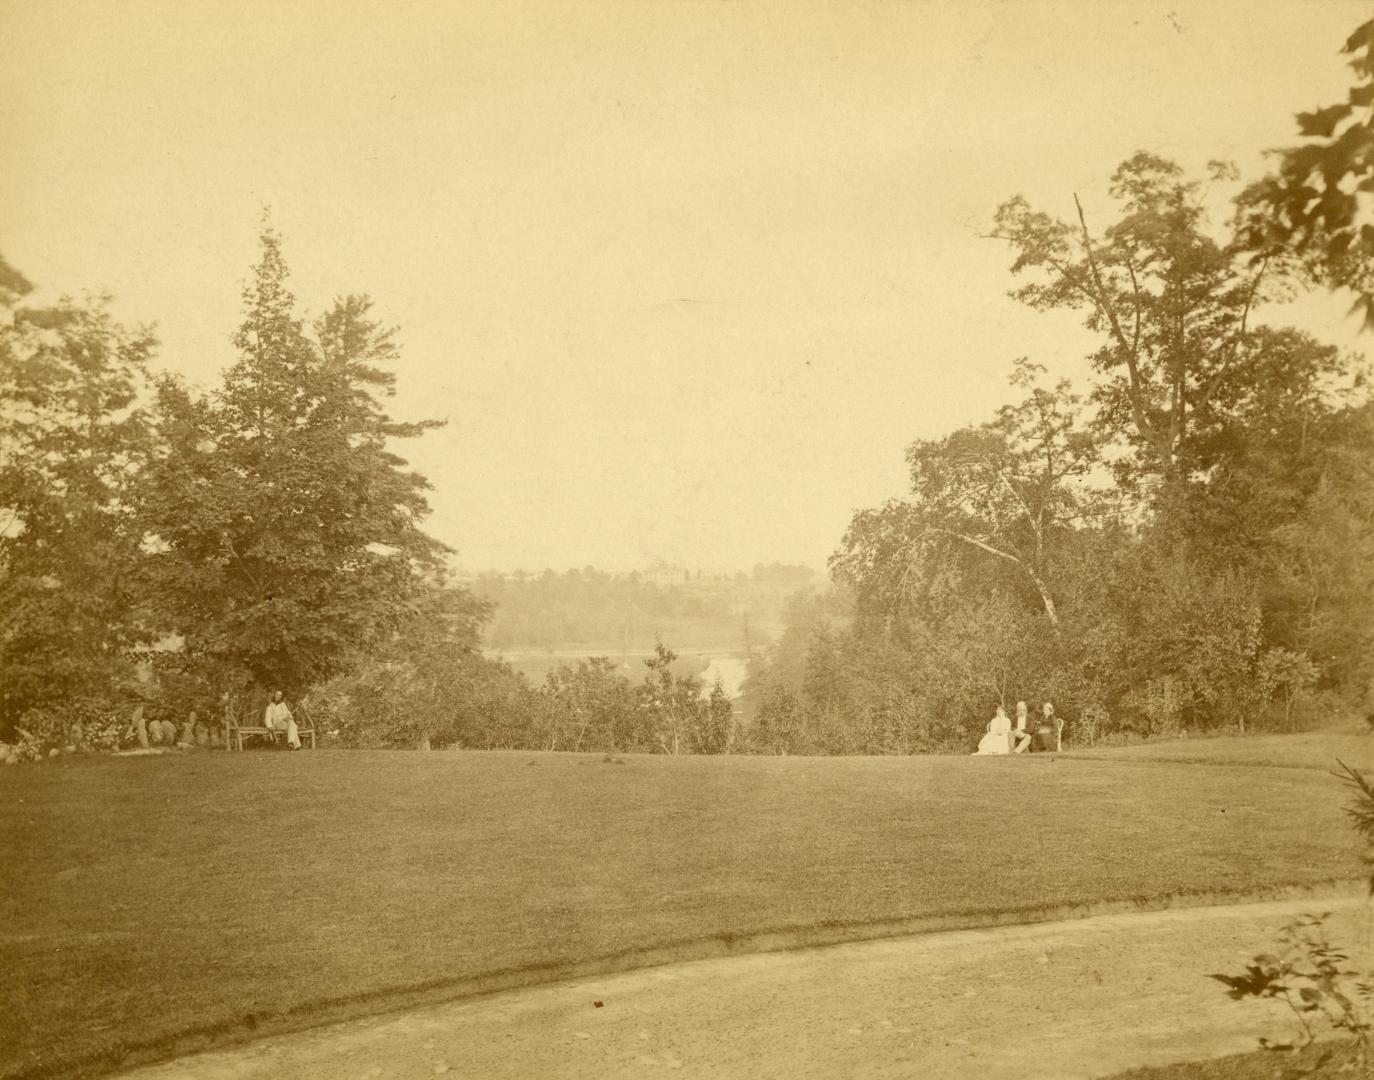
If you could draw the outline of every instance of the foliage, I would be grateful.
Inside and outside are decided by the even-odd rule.
[[[1095,236],[1077,196],[1075,225],[1034,209],[1019,195],[999,207],[991,236],[1006,242],[1015,254],[1011,273],[1031,278],[1011,295],[1037,310],[1065,309],[1082,312],[1087,326],[1102,342],[1089,358],[1099,377],[1093,392],[1100,428],[1132,451],[1115,462],[1121,479],[1136,482],[1153,475],[1176,480],[1195,476],[1200,466],[1195,443],[1207,434],[1208,415],[1219,395],[1242,381],[1235,363],[1253,345],[1249,325],[1252,308],[1263,299],[1267,263],[1248,269],[1230,239],[1217,240],[1209,231],[1202,182],[1186,179],[1177,164],[1143,151],[1124,162],[1113,175],[1108,191],[1119,209],[1118,219]],[[1214,165],[1214,179],[1226,171]]]
[[[1353,1037],[1357,1046],[1357,1062],[1362,1073],[1366,1065],[1372,1025],[1371,1005],[1374,1001],[1374,982],[1349,965],[1349,957],[1327,940],[1325,926],[1326,914],[1302,916],[1288,924],[1279,934],[1279,952],[1256,955],[1241,975],[1216,974],[1211,977],[1229,986],[1228,995],[1234,1000],[1278,1000],[1287,1006],[1299,1027],[1295,1038],[1286,1042],[1260,1038],[1260,1046],[1267,1050],[1290,1052],[1304,1049],[1315,1041],[1324,1025]]]
[[[1248,188],[1238,200],[1238,219],[1245,244],[1257,261],[1283,253],[1294,253],[1316,279],[1333,288],[1349,288],[1355,295],[1354,310],[1363,312],[1365,329],[1374,328],[1374,228],[1365,209],[1374,181],[1374,19],[1357,27],[1342,47],[1357,78],[1345,102],[1297,114],[1298,134],[1305,140],[1302,144],[1272,152],[1277,159],[1275,171]]]
[[[215,393],[201,398],[170,377],[158,386],[158,417],[168,445],[148,471],[141,505],[143,526],[155,540],[148,573],[149,587],[165,620],[182,638],[182,656],[212,670],[247,673],[260,684],[300,690],[341,671],[357,651],[382,642],[407,618],[426,575],[436,566],[443,547],[420,531],[427,483],[388,448],[393,440],[416,437],[432,423],[398,423],[387,416],[378,399],[393,393],[394,335],[368,318],[370,300],[352,296],[339,299],[308,333],[297,315],[277,234],[266,228],[261,236],[262,257],[244,291],[244,318],[234,340],[240,355]]]
[[[328,744],[349,747],[399,748],[469,746],[487,749],[530,746],[535,708],[532,691],[508,666],[481,656],[479,649],[480,629],[491,608],[462,589],[435,583],[416,599],[413,613],[400,624],[386,642],[376,644],[353,658],[351,669],[316,687],[307,699],[307,706],[324,728]]]
[[[1338,759],[1339,771],[1335,775],[1354,790],[1355,800],[1344,809],[1352,822],[1352,826],[1366,846],[1365,863],[1374,868],[1374,787],[1359,771]],[[1369,879],[1370,894],[1374,896],[1374,870]]]
[[[773,684],[764,690],[755,723],[750,732],[751,747],[757,752],[777,755],[804,752],[803,731],[801,720],[801,707],[797,694],[785,684]]]
[[[0,666],[6,674],[0,692],[0,735],[12,730],[18,717],[32,708],[51,708],[96,692],[130,672],[123,651],[150,639],[150,630],[135,582],[141,536],[134,520],[134,484],[157,439],[139,402],[154,344],[149,332],[121,327],[108,313],[108,300],[64,301],[49,309],[16,306],[29,287],[20,274],[0,265],[0,495]]]
[[[721,681],[717,680],[710,693],[705,713],[694,732],[693,749],[695,753],[712,754],[726,753],[729,748],[734,731],[734,712],[733,705]]]
[[[838,582],[851,586],[866,605],[897,612],[916,594],[928,589],[955,547],[977,565],[994,560],[1014,568],[1014,578],[1030,587],[1052,625],[1059,621],[1052,571],[1057,540],[1069,528],[1089,515],[1097,500],[1077,487],[1096,463],[1098,450],[1093,438],[1081,428],[1081,402],[1065,380],[1048,390],[1035,385],[1035,378],[1043,369],[1024,360],[1018,361],[1011,383],[1030,394],[1018,404],[1003,407],[993,422],[957,431],[941,439],[915,441],[907,450],[911,499],[856,514],[830,566]]]
[[[1356,703],[1374,693],[1373,490],[1368,463],[1374,455],[1374,416],[1361,363],[1297,331],[1250,325],[1257,306],[1284,294],[1290,262],[1279,253],[1251,265],[1234,236],[1215,233],[1206,215],[1204,186],[1159,156],[1141,153],[1122,164],[1110,182],[1117,216],[1095,230],[1081,204],[1071,225],[1013,198],[999,209],[993,234],[1013,247],[1018,299],[1034,308],[1078,310],[1095,338],[1094,378],[1085,399],[1069,383],[1038,387],[1036,365],[1018,360],[1012,382],[1022,393],[988,422],[911,444],[909,497],[856,513],[830,565],[833,576],[856,597],[854,624],[837,642],[812,635],[803,673],[788,679],[796,701],[775,695],[774,710],[816,750],[881,752],[892,744],[924,749],[975,740],[993,703],[1047,699],[1090,740],[1174,735],[1186,728],[1295,727],[1329,696]],[[891,701],[906,714],[901,738],[877,735],[872,717]],[[850,673],[868,656],[888,656],[880,679],[831,677],[840,655]]]
[[[1105,708],[1099,704],[1094,703],[1088,705],[1081,710],[1074,727],[1074,740],[1090,747],[1096,744],[1099,732],[1105,730],[1110,724],[1111,717]]]
[[[575,667],[565,664],[547,676],[542,692],[547,704],[547,749],[599,749],[609,751],[651,751],[655,743],[652,723],[641,707],[637,690],[607,657],[594,657],[577,663]]]
[[[1324,928],[1328,914],[1304,915],[1290,923],[1280,932],[1278,953],[1256,955],[1241,976],[1220,974],[1211,976],[1229,987],[1228,994],[1233,1000],[1282,1000],[1298,1023],[1297,1038],[1282,1043],[1262,1038],[1259,1043],[1265,1050],[1300,1051],[1314,1043],[1324,1025],[1353,1037],[1356,1049],[1356,1065],[1361,1072],[1368,1073],[1371,1036],[1374,1031],[1374,977],[1350,966],[1350,957],[1329,941]],[[1366,848],[1365,864],[1374,866],[1370,851],[1374,846],[1374,786],[1356,769],[1338,760],[1339,771],[1334,774],[1353,790],[1355,801],[1345,808]],[[1369,880],[1370,895],[1374,895],[1374,873]]]
[[[81,750],[98,751],[112,751],[134,745],[135,735],[128,713],[104,701],[86,698],[69,700],[51,708],[29,710],[19,719],[18,730],[41,752],[70,747]]]
[[[680,676],[673,673],[671,666],[678,655],[659,641],[653,655],[644,661],[647,671],[639,690],[639,705],[647,717],[659,751],[672,754],[689,752],[694,744],[701,741],[703,732],[710,730],[709,715],[702,694],[701,681],[694,676]]]

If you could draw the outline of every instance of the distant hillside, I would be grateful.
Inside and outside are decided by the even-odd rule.
[[[638,573],[614,574],[587,568],[562,572],[546,570],[539,574],[486,572],[467,578],[463,583],[477,595],[497,605],[485,637],[488,650],[503,654],[535,652],[606,655],[619,658],[649,651],[658,639],[680,652],[711,652],[743,655],[763,647],[780,635],[786,601],[794,593],[812,591],[825,582],[807,566],[757,565],[752,573],[708,574],[660,564]]]

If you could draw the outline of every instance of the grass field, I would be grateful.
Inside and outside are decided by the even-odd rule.
[[[1374,768],[1374,735],[1301,733],[1289,735],[1263,735],[1244,737],[1209,737],[1167,740],[1113,748],[1072,748],[1068,753],[1075,758],[1104,759],[1120,762],[1160,763],[1165,762],[1222,766],[1264,766],[1332,770],[1339,760],[1363,770]]]
[[[1342,816],[1343,787],[1326,771],[1336,755],[1367,766],[1366,742],[1307,743],[1302,767],[1205,767],[1124,751],[1024,758],[683,758],[532,754],[334,752],[70,759],[0,772],[0,817],[7,881],[0,900],[0,994],[0,1076],[37,1075],[79,1063],[86,1072],[190,1030],[209,1032],[413,987],[693,940],[774,930],[1259,888],[1353,877],[1360,873],[1356,843]],[[1209,740],[1216,761],[1245,759],[1248,741]]]

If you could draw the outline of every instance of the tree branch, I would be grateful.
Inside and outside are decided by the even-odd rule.
[[[1133,418],[1140,433],[1159,449],[1159,438],[1145,412],[1142,399],[1143,395],[1142,382],[1138,367],[1138,355],[1127,342],[1118,318],[1114,310],[1106,300],[1106,294],[1093,250],[1084,212],[1076,192],[1074,200],[1080,223],[1086,260],[1096,289],[1100,298],[1094,298],[1094,302],[1109,321],[1113,334],[1123,351],[1131,388],[1130,398]]]
[[[1019,557],[1000,550],[977,538],[956,531],[934,526],[930,526],[926,531],[930,533],[939,533],[979,548],[991,554],[1020,566],[1024,566],[1023,560]]]
[[[1246,299],[1236,333],[1233,335],[1230,347],[1220,366],[1204,388],[1200,400],[1207,403],[1219,387],[1220,383],[1231,363],[1238,353],[1240,345],[1248,333],[1248,318],[1259,286],[1267,268],[1270,257],[1266,256],[1261,263],[1247,291]]]

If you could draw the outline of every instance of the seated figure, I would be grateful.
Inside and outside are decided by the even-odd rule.
[[[1032,733],[1035,729],[1028,725],[1028,707],[1026,701],[1017,701],[1016,712],[1016,721],[1011,736],[1014,753],[1022,753],[1032,748]]]
[[[282,691],[276,691],[271,701],[265,709],[263,726],[270,731],[284,731],[290,748],[298,751],[301,747],[297,726],[290,709],[284,701]]]
[[[986,734],[981,739],[978,748],[974,753],[978,755],[1005,755],[1011,752],[1011,723],[1003,707],[999,705],[995,715],[989,723]]]
[[[1042,716],[1038,723],[1034,736],[1036,747],[1046,751],[1062,751],[1062,731],[1064,723],[1062,719],[1056,715],[1052,703],[1046,701],[1043,706]]]

